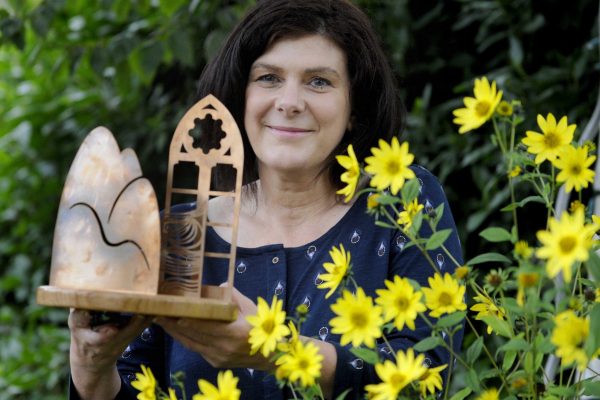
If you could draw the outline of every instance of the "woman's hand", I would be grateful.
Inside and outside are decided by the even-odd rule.
[[[91,317],[88,311],[75,309],[71,309],[68,321],[71,334],[70,356],[71,376],[79,394],[82,399],[105,399],[114,398],[120,387],[120,379],[116,367],[116,361],[130,342],[134,340],[141,332],[147,326],[152,322],[150,317],[134,316],[127,325],[120,328],[113,324],[105,324],[91,329],[90,325]]]
[[[232,322],[224,322],[204,320],[189,318],[166,318],[162,317],[155,319],[155,323],[160,325],[175,339],[189,349],[202,355],[214,368],[251,368],[261,370],[272,369],[272,364],[260,354],[250,355],[250,347],[248,340],[251,326],[246,320],[247,316],[255,314],[257,310],[256,304],[233,287],[232,301],[238,306],[238,318]]]

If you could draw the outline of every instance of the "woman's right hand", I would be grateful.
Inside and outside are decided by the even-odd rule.
[[[133,316],[127,325],[120,328],[114,324],[105,324],[92,328],[90,324],[91,318],[89,311],[77,309],[71,309],[69,316],[68,323],[71,334],[70,357],[71,376],[81,399],[113,399],[120,389],[121,381],[116,368],[116,362],[129,343],[133,341],[142,331],[146,327],[150,325],[152,317]]]

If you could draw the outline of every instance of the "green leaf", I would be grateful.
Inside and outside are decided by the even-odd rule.
[[[142,81],[146,84],[150,84],[162,60],[163,52],[164,50],[161,42],[154,42],[149,45],[143,46],[138,48],[131,53],[129,57],[129,62],[133,71],[135,71]]]
[[[505,351],[503,352],[514,351],[526,351],[530,349],[531,345],[526,340],[522,338],[522,333],[517,337],[513,338],[499,348],[499,351]]]
[[[349,389],[347,389],[337,396],[335,400],[344,400],[346,397],[352,390],[350,387]]]
[[[545,204],[545,203],[544,199],[540,196],[530,196],[518,202],[513,203],[501,209],[504,212],[511,211],[517,208],[522,207],[526,204],[530,202],[534,202],[538,203]]]
[[[438,248],[442,246],[444,242],[445,242],[452,232],[452,229],[445,229],[436,232],[429,238],[426,244],[426,250],[433,250]]]
[[[510,232],[503,228],[497,227],[492,227],[482,230],[479,235],[485,239],[491,242],[502,242],[511,240],[511,236]]]
[[[386,193],[387,194],[382,194],[378,197],[377,198],[377,202],[380,204],[385,205],[389,205],[396,204],[400,202],[400,199],[396,196],[391,195]]]
[[[600,303],[595,303],[590,313],[590,321],[589,334],[586,340],[584,347],[586,349],[586,353],[591,356],[596,350],[600,348]]]
[[[489,252],[490,253],[485,253],[477,256],[466,262],[467,265],[473,265],[488,262],[494,262],[511,263],[511,260],[507,257],[499,253]]]
[[[592,381],[586,380],[588,381],[583,381],[584,395],[592,396],[598,398],[600,398],[600,381]]]
[[[468,395],[472,393],[473,390],[469,387],[465,387],[453,395],[450,399],[451,400],[464,400]]]
[[[481,352],[483,348],[483,336],[479,336],[469,347],[466,352],[466,362],[469,364],[473,364],[477,359],[481,353]]]
[[[512,337],[510,326],[508,322],[497,317],[492,315],[487,315],[479,318],[492,328],[493,332],[499,335],[504,336],[510,338]]]
[[[405,183],[401,189],[401,198],[404,204],[407,204],[411,202],[416,199],[419,193],[420,189],[420,184],[418,179],[408,179]]]
[[[370,364],[375,364],[380,361],[379,360],[379,356],[377,352],[371,349],[366,348],[362,347],[353,347],[350,349],[351,353],[360,358],[366,362]]]
[[[576,385],[571,385],[573,386],[553,386],[549,388],[548,387],[547,393],[568,398],[574,398]]]
[[[414,347],[415,351],[422,352],[430,350],[442,344],[442,338],[441,338],[437,336],[432,336],[424,339],[417,343]]]
[[[503,359],[502,368],[504,371],[508,371],[512,366],[513,365],[517,355],[517,352],[511,350],[506,352]]]
[[[479,377],[476,370],[474,368],[470,368],[468,372],[465,377],[466,382],[468,386],[472,388],[475,392],[477,392],[481,391],[481,386]]]
[[[516,67],[521,67],[523,60],[523,49],[520,40],[516,36],[511,34],[509,37],[509,55],[511,63]]]
[[[589,253],[589,257],[585,264],[587,267],[588,272],[590,273],[596,282],[600,281],[600,256],[598,256],[594,250],[590,250]]]
[[[435,326],[440,327],[448,327],[456,325],[462,322],[464,319],[467,313],[466,311],[459,311],[454,313],[440,318],[435,322]]]

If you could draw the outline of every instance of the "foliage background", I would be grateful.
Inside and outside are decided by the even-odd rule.
[[[62,185],[75,152],[85,135],[97,125],[105,125],[114,133],[121,147],[133,147],[163,203],[168,142],[180,117],[195,100],[195,83],[204,65],[239,18],[255,0],[0,0],[0,398],[28,399],[33,398],[64,399],[68,369],[68,334],[65,310],[42,308],[35,304],[35,287],[47,283],[54,223]],[[598,93],[599,48],[597,26],[598,3],[590,0],[478,0],[418,1],[398,0],[354,0],[371,15],[399,79],[409,114],[405,136],[418,162],[433,171],[444,184],[459,228],[467,259],[481,252],[484,246],[477,233],[487,226],[501,224],[509,217],[498,210],[509,202],[505,175],[493,156],[498,150],[491,145],[485,130],[458,136],[450,111],[460,106],[475,77],[485,75],[497,81],[507,94],[521,100],[530,117],[521,130],[534,128],[536,113],[566,115],[582,129],[591,115]],[[530,227],[530,237],[544,221],[545,210],[529,212],[519,218]]]

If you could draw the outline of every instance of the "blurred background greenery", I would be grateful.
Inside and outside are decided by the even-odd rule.
[[[163,204],[168,143],[179,118],[195,101],[195,83],[203,67],[253,0],[0,0],[0,399],[64,399],[68,369],[68,334],[65,310],[43,308],[35,304],[35,287],[47,284],[54,223],[63,183],[74,154],[86,134],[97,125],[104,125],[114,133],[121,147],[135,148],[146,176],[151,180]],[[459,136],[450,111],[462,105],[462,97],[470,94],[474,78],[485,75],[497,81],[508,97],[521,100],[529,116],[522,129],[534,128],[536,113],[567,115],[570,123],[577,123],[579,134],[591,115],[598,92],[599,47],[597,27],[598,3],[590,0],[443,0],[355,0],[372,18],[397,73],[409,114],[406,135],[417,162],[432,170],[444,184],[459,228],[467,259],[479,253],[483,246],[477,233],[489,225],[499,225],[510,216],[498,210],[509,202],[504,167],[497,162],[496,149],[488,139],[489,129]],[[529,212],[520,218],[533,230],[545,216]]]

